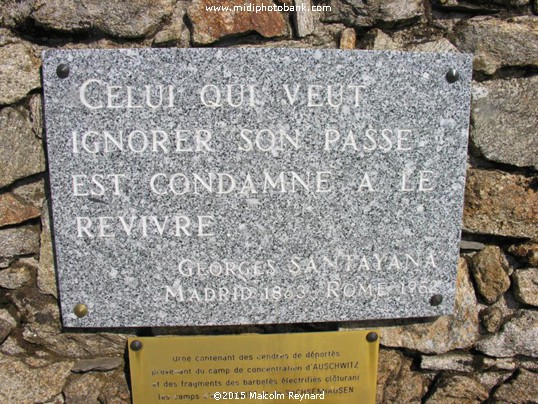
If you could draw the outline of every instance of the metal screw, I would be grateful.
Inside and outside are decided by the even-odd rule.
[[[459,78],[459,73],[454,69],[450,69],[446,74],[446,79],[449,83],[453,83],[457,81]]]
[[[377,341],[378,338],[378,334],[375,332],[369,332],[366,337],[366,340],[371,343]]]
[[[136,351],[138,351],[142,349],[142,342],[138,340],[133,340],[130,345],[131,350]]]
[[[441,304],[443,300],[443,296],[438,294],[437,295],[433,295],[430,300],[430,305],[433,306],[437,306]]]
[[[80,318],[85,317],[88,313],[88,309],[86,305],[80,303],[75,305],[74,310],[73,310],[75,315]]]
[[[63,79],[64,78],[68,77],[70,72],[69,66],[66,64],[61,64],[57,66],[56,72],[58,77]]]

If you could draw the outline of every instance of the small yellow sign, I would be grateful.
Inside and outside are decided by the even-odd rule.
[[[133,398],[135,404],[178,402],[206,403],[219,401],[240,403],[269,402],[293,402],[353,404],[362,403],[367,404],[375,402],[377,368],[379,345],[379,332],[378,330],[261,335],[158,337],[129,338],[129,353]]]

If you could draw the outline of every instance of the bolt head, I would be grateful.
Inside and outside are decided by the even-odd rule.
[[[75,315],[80,318],[85,317],[88,313],[88,309],[86,305],[84,304],[78,303],[80,304],[75,305],[74,310],[73,310]]]
[[[438,306],[442,303],[443,299],[443,296],[438,294],[437,295],[433,295],[430,300],[430,305],[433,306]]]
[[[449,83],[453,83],[457,81],[459,78],[459,73],[454,69],[450,69],[446,74],[446,79]]]
[[[366,336],[366,340],[371,343],[377,341],[378,337],[378,334],[375,332],[369,332]]]
[[[138,351],[142,349],[142,342],[138,340],[133,340],[130,345],[131,350],[134,351]]]
[[[61,64],[57,66],[56,72],[58,77],[64,79],[62,78],[66,78],[69,76],[70,70],[69,66],[66,64]]]

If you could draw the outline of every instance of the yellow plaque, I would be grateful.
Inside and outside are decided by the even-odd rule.
[[[295,401],[300,402],[319,402],[344,404],[375,403],[377,367],[379,344],[378,331],[346,331],[334,332],[260,335],[159,337],[129,338],[129,353],[133,398],[135,404],[174,402],[186,402],[203,403],[218,401],[240,403]]]

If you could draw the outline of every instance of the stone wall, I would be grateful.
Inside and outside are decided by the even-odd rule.
[[[383,326],[379,368],[378,402],[415,402],[442,403],[507,402],[522,403],[538,401],[538,98],[538,1],[532,0],[324,0],[313,4],[332,6],[330,11],[307,13],[216,14],[205,11],[205,5],[244,4],[244,0],[141,0],[121,1],[97,0],[0,0],[0,375],[0,401],[5,403],[130,402],[126,348],[127,333],[139,335],[258,332],[282,332],[300,330],[334,330],[351,327],[347,324],[295,325],[184,329],[141,329],[86,333],[62,330],[60,323],[47,202],[47,162],[44,154],[40,66],[42,50],[53,48],[194,47],[199,46],[330,48],[454,52],[470,52],[475,54],[469,157],[455,315],[430,320],[356,324],[352,327]],[[311,0],[274,0],[279,4],[293,4]],[[250,0],[256,4],[273,4],[271,0]]]

